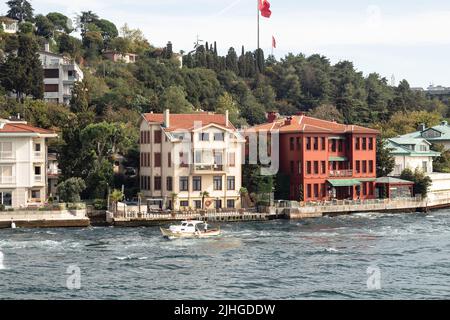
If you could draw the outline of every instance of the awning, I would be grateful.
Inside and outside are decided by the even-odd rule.
[[[357,179],[361,182],[372,182],[376,181],[376,178],[359,178]]]
[[[329,161],[339,162],[343,162],[348,160],[347,157],[329,157]]]
[[[334,187],[346,187],[359,185],[362,183],[358,180],[354,179],[338,179],[334,180],[326,180]]]

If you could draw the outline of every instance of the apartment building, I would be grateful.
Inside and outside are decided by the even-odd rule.
[[[279,133],[279,171],[286,176],[286,183],[289,183],[289,194],[290,200],[317,201],[335,199],[370,199],[375,197],[376,163],[376,138],[379,131],[355,125],[346,125],[314,118],[301,114],[280,119],[275,113],[271,112],[268,116],[268,123],[251,128],[250,130],[270,134]]]
[[[50,52],[49,45],[46,43],[44,51],[40,51],[39,53],[44,72],[44,100],[62,104],[69,104],[72,94],[72,90],[75,83],[83,81],[84,74],[76,62],[62,55]]]
[[[226,208],[240,208],[240,200],[242,151],[245,144],[245,140],[228,119],[228,112],[224,115],[204,112],[191,114],[171,114],[167,109],[163,114],[149,113],[143,115],[140,125],[140,182],[141,190],[148,203],[156,204],[160,208],[177,210],[185,208],[201,209]]]
[[[47,194],[47,139],[58,136],[51,131],[31,126],[24,121],[16,121],[0,119],[0,204],[7,208],[22,208],[30,206],[38,206],[46,201]]]

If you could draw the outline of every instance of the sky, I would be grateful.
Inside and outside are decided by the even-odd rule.
[[[391,81],[393,75],[396,83],[406,78],[413,87],[426,87],[431,84],[450,86],[450,0],[340,0],[270,0],[272,15],[271,19],[260,18],[261,46],[267,54],[271,51],[272,35],[278,43],[274,53],[278,59],[289,53],[320,54],[326,56],[334,63],[344,60],[352,61],[357,69],[365,74],[376,72]],[[119,27],[126,23],[131,27],[141,29],[152,45],[162,47],[170,40],[175,50],[191,51],[198,34],[200,39],[211,42],[217,41],[219,53],[225,54],[232,45],[239,53],[243,44],[246,50],[256,50],[256,0],[69,0],[30,0],[36,13],[60,12],[74,18],[78,12],[92,10],[101,17],[112,21]],[[0,14],[6,14],[7,8],[5,1],[0,4]]]

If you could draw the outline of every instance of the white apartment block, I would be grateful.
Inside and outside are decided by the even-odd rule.
[[[76,62],[64,56],[50,52],[48,44],[46,44],[44,51],[40,51],[39,53],[44,72],[44,100],[62,104],[69,104],[72,94],[72,90],[75,83],[83,81],[84,74]]]
[[[152,113],[144,114],[140,123],[140,181],[141,191],[147,204],[155,204],[161,208],[177,210],[189,208],[196,209],[240,208],[241,168],[245,140],[228,119],[228,112],[224,115],[210,113],[180,114],[172,114],[167,110],[162,114],[156,114]],[[206,197],[204,192],[209,193]]]
[[[47,146],[46,139],[58,136],[51,131],[30,126],[24,121],[16,121],[0,119],[0,204],[7,208],[22,208],[32,206],[38,206],[45,203],[47,188]]]

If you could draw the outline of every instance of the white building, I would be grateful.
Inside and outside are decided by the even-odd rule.
[[[421,124],[418,129],[418,131],[400,136],[399,138],[403,138],[407,139],[411,138],[415,139],[416,138],[422,138],[433,144],[439,144],[444,146],[445,150],[450,150],[450,126],[447,121],[442,121],[440,124],[429,128],[426,127],[425,124]]]
[[[423,138],[407,138],[400,137],[388,139],[387,148],[391,149],[390,153],[394,156],[395,162],[395,170],[389,175],[394,176],[400,176],[403,170],[407,168],[411,169],[413,171],[419,169],[425,173],[428,174],[433,172],[433,158],[437,157],[441,154],[430,150],[431,143]]]
[[[19,21],[14,19],[8,18],[10,17],[2,16],[4,17],[0,17],[0,21],[4,33],[13,34],[17,33],[19,30]]]
[[[45,50],[39,52],[40,57],[44,70],[44,100],[51,102],[68,104],[70,101],[74,84],[83,80],[84,75],[77,63],[73,60],[61,55],[50,52],[48,44],[45,45]]]
[[[223,208],[240,208],[241,166],[245,141],[228,119],[228,112],[224,115],[209,113],[181,114],[172,114],[167,110],[162,114],[144,114],[140,124],[140,186],[145,199],[162,207],[177,210],[185,208],[201,209],[204,204],[204,209]]]
[[[137,61],[138,55],[133,53],[124,53],[124,54],[114,51],[108,50],[110,51],[105,51],[103,54],[104,57],[114,62],[121,62],[129,64],[130,63],[134,63]]]
[[[0,119],[0,203],[7,208],[18,208],[41,205],[45,202],[47,194],[47,146],[46,139],[58,136],[51,131],[30,126],[24,121],[15,121]]]

